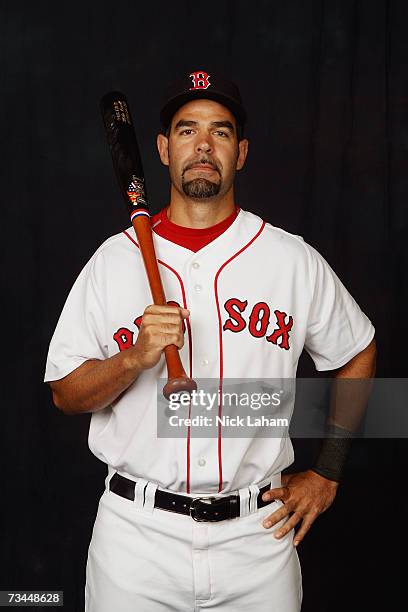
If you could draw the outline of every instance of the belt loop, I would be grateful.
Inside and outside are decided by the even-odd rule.
[[[281,483],[281,473],[279,473],[277,474],[272,476],[271,478],[270,489],[276,488],[280,488],[282,486]]]
[[[155,498],[155,494],[158,484],[153,482],[148,481],[145,491],[145,500],[143,508],[144,512],[151,514],[153,513]]]
[[[248,487],[244,487],[246,488],[239,489],[238,494],[239,494],[240,502],[240,517],[246,516],[249,515],[249,502],[250,492]]]
[[[135,488],[135,495],[134,500],[135,508],[139,510],[143,509],[144,501],[144,491],[148,481],[144,479],[141,478],[136,481]]]
[[[116,470],[112,467],[109,464],[108,467],[108,471],[107,475],[105,479],[105,491],[106,489],[109,493],[109,483],[111,479],[116,472]]]
[[[258,485],[254,484],[249,486],[250,498],[249,508],[249,512],[252,513],[256,512],[258,508],[257,503],[257,498],[259,493],[259,489]]]

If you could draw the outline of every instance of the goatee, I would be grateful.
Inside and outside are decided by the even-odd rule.
[[[208,180],[204,178],[197,178],[190,181],[182,182],[182,187],[185,194],[189,197],[196,199],[205,199],[210,198],[218,194],[220,190],[220,183],[215,183]]]

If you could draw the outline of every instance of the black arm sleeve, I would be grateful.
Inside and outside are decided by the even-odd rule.
[[[320,451],[315,464],[311,470],[326,478],[337,482],[341,481],[353,438],[352,432],[335,425],[329,425],[327,437],[323,440]]]

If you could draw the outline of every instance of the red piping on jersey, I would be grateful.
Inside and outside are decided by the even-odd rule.
[[[175,274],[180,284],[183,302],[183,307],[187,309],[186,295],[184,285],[182,279],[176,270],[162,260],[157,259],[158,262]],[[187,472],[186,485],[187,493],[190,493],[190,426],[188,426],[187,441]],[[189,318],[186,319],[188,333],[189,359],[189,377],[192,378],[192,336]],[[139,245],[127,231],[122,232],[128,237],[130,241],[136,245],[140,249]],[[190,401],[188,418],[191,418],[191,401]]]
[[[235,258],[251,245],[256,240],[263,230],[266,222],[263,220],[261,227],[249,242],[225,262],[222,265],[217,272],[214,279],[214,291],[215,295],[219,326],[219,341],[220,353],[219,398],[222,398],[223,363],[222,323],[218,295],[218,288],[217,286],[218,278],[222,270]],[[219,476],[219,485],[218,492],[221,492],[223,483],[222,472],[222,448],[221,444],[222,438],[222,429],[221,422],[219,419],[218,432],[218,454]],[[222,410],[222,401],[219,401],[218,412],[219,417],[221,418]]]

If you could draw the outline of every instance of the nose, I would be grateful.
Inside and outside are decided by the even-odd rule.
[[[198,137],[195,147],[197,153],[207,153],[207,154],[211,153],[212,149],[212,147],[211,138],[207,135],[200,134]]]

